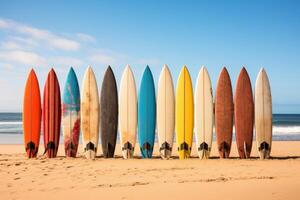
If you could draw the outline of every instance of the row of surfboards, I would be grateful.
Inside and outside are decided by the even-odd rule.
[[[29,158],[36,157],[39,148],[41,120],[43,127],[45,154],[50,158],[56,157],[59,145],[61,122],[63,134],[65,154],[69,157],[76,157],[80,133],[82,131],[83,145],[86,158],[94,159],[97,152],[100,131],[103,157],[114,157],[118,129],[119,125],[122,154],[125,159],[133,157],[137,134],[139,141],[142,158],[152,158],[156,127],[157,127],[159,150],[162,158],[167,159],[171,156],[173,147],[174,133],[176,133],[176,144],[179,158],[184,159],[190,157],[193,137],[195,131],[197,149],[200,159],[209,158],[212,145],[213,128],[214,123],[219,154],[221,158],[228,158],[230,154],[233,130],[233,121],[235,121],[236,142],[240,158],[250,158],[253,136],[253,127],[255,126],[257,145],[260,158],[266,158],[270,156],[272,137],[272,107],[271,92],[268,78],[265,70],[261,69],[257,77],[255,88],[255,98],[253,98],[251,83],[249,76],[245,68],[242,69],[237,80],[235,94],[233,95],[230,77],[225,66],[219,76],[214,100],[209,74],[205,67],[201,68],[197,79],[194,96],[190,75],[186,65],[182,68],[177,82],[176,95],[174,90],[172,76],[166,64],[160,74],[156,98],[154,82],[150,68],[147,66],[142,77],[139,92],[137,97],[135,80],[131,68],[127,64],[121,79],[119,96],[117,90],[117,86],[114,74],[110,66],[106,70],[99,96],[95,74],[91,67],[87,68],[83,79],[81,97],[77,77],[72,67],[69,71],[63,91],[62,104],[61,100],[59,83],[53,68],[49,73],[44,87],[43,104],[41,100],[38,79],[33,69],[31,70],[25,86],[23,113],[23,122],[25,149]]]

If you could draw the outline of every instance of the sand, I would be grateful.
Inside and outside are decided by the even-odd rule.
[[[77,158],[65,158],[62,146],[59,150],[59,156],[54,159],[48,159],[41,155],[44,149],[40,149],[38,159],[26,159],[23,145],[0,145],[0,199],[109,199],[185,199],[189,198],[198,199],[241,199],[245,200],[262,199],[300,199],[300,142],[273,142],[272,153],[273,158],[269,160],[258,160],[255,142],[252,151],[253,158],[245,160],[238,159],[235,143],[233,145],[231,154],[232,158],[225,160],[218,159],[215,142],[213,146],[212,159],[206,160],[198,160],[195,150],[192,154],[192,158],[187,160],[178,160],[175,150],[173,159],[167,160],[161,160],[158,156],[156,145],[154,159],[142,159],[138,155],[135,159],[123,160],[120,153],[120,146],[117,147],[116,158],[112,159],[105,159],[100,156],[95,160],[86,160],[82,155],[81,147]]]

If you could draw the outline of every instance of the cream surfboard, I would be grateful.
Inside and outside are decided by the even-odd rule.
[[[134,149],[136,141],[137,123],[137,98],[135,81],[133,73],[129,65],[127,65],[124,71],[121,79],[119,97],[119,126],[120,132],[121,148],[123,156],[125,159],[133,157]]]
[[[265,70],[262,68],[259,73],[257,77],[255,88],[255,124],[256,138],[259,155],[261,159],[268,158],[269,158],[271,150],[272,138],[272,102],[271,91],[268,77]]]
[[[175,120],[176,138],[179,157],[181,159],[189,158],[190,157],[193,139],[194,119],[194,108],[193,93],[192,82],[190,77],[189,72],[186,66],[184,66],[181,71],[177,82],[176,95],[176,109]]]
[[[93,159],[95,158],[97,151],[98,142],[99,134],[99,115],[100,111],[98,90],[96,79],[93,71],[91,67],[88,67],[85,73],[83,80],[82,88],[81,105],[81,125],[83,137],[83,145],[86,158]]]
[[[214,117],[213,110],[213,104],[212,87],[210,78],[207,69],[204,67],[202,67],[198,75],[196,83],[195,94],[195,126],[196,142],[198,154],[200,159],[208,158],[210,153],[212,144],[213,126],[213,121]]]
[[[163,159],[167,159],[170,158],[172,151],[174,137],[175,119],[175,100],[173,82],[171,74],[167,65],[164,66],[160,74],[158,85],[157,100],[157,127],[159,147],[160,154]]]

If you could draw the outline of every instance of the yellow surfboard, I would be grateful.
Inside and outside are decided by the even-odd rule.
[[[175,122],[176,136],[179,158],[182,159],[188,158],[190,157],[193,138],[194,118],[194,110],[193,91],[192,84],[189,72],[186,66],[184,66],[181,71],[177,82],[176,97],[176,107]]]

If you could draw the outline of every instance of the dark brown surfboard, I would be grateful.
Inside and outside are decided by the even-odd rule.
[[[222,70],[218,80],[216,91],[215,102],[215,127],[219,154],[221,158],[228,158],[230,153],[231,145],[232,141],[233,119],[233,98],[231,82],[227,69],[224,67]]]
[[[61,120],[61,100],[59,83],[55,72],[52,68],[51,71],[48,73],[47,80],[44,87],[43,109],[42,114],[43,112],[43,127],[44,139],[45,153],[47,153],[48,158],[52,158],[56,157],[58,149],[60,136]]]
[[[253,135],[254,115],[254,107],[252,90],[251,83],[249,76],[245,68],[244,67],[241,71],[237,80],[234,100],[235,122],[236,141],[237,145],[238,151],[240,158],[246,158],[250,157],[252,146]]]
[[[113,72],[110,66],[106,70],[104,77],[101,90],[100,111],[100,121],[101,141],[104,158],[109,158],[114,157],[115,148],[117,136],[118,118],[118,100],[117,87],[115,77]]]

